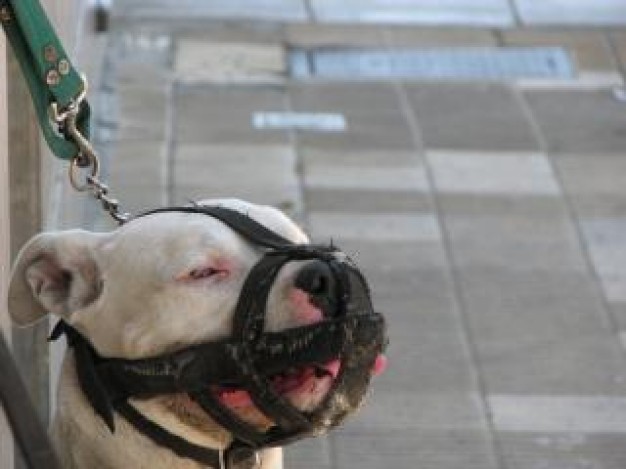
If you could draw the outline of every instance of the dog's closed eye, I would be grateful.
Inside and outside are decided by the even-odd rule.
[[[175,277],[177,281],[198,281],[215,277],[220,278],[226,277],[228,273],[225,269],[221,269],[216,267],[208,266],[200,266],[187,271]]]
[[[196,280],[197,279],[207,278],[220,273],[223,271],[210,267],[204,267],[202,268],[198,268],[191,270],[188,274],[188,278]]]

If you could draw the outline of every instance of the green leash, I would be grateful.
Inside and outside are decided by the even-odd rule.
[[[108,195],[108,187],[99,180],[99,159],[89,140],[90,132],[90,108],[86,99],[87,87],[86,79],[78,73],[72,64],[38,0],[0,0],[0,22],[17,59],[29,89],[39,123],[46,141],[53,154],[62,159],[71,161],[69,173],[71,185],[78,191],[90,191],[94,197],[100,201],[104,209],[118,222],[122,223],[129,218],[129,214],[119,212],[119,202]],[[81,168],[89,173],[85,176],[85,182],[78,181]]]
[[[37,0],[0,0],[0,20],[28,85],[40,126],[51,150],[57,157],[68,160],[76,157],[80,152],[80,148],[65,131],[62,113],[78,105],[76,124],[78,130],[85,138],[89,138],[89,122],[90,112],[88,103],[80,98],[86,93],[84,81],[71,63],[44,11]],[[55,122],[57,129],[52,126],[51,118],[60,117],[59,121]]]

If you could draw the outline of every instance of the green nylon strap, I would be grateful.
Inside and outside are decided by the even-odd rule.
[[[84,84],[79,74],[73,67],[43,9],[37,0],[0,0],[0,21],[27,83],[42,132],[52,152],[59,158],[70,159],[78,155],[80,150],[74,142],[58,132],[50,119],[49,110],[52,103],[56,103],[60,110],[67,108],[83,91]],[[89,138],[89,125],[90,109],[87,101],[82,101],[77,120],[77,128],[85,138]]]

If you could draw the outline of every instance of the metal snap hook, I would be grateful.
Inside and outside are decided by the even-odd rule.
[[[93,186],[98,177],[100,165],[97,156],[90,154],[82,154],[82,153],[71,159],[69,170],[69,177],[70,183],[74,189],[80,192],[84,192],[90,190]],[[86,182],[79,182],[80,168],[91,168],[89,175],[86,178]]]

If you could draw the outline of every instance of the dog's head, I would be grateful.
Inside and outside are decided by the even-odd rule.
[[[19,324],[29,324],[49,312],[63,319],[86,337],[100,356],[135,359],[158,356],[190,346],[229,337],[233,326],[233,316],[243,286],[251,270],[264,254],[263,250],[215,218],[195,213],[165,212],[140,217],[110,233],[102,234],[77,230],[42,234],[31,240],[21,251],[13,271],[9,293],[9,308],[12,318]],[[264,328],[269,333],[321,322],[333,306],[333,276],[324,263],[314,260],[291,260],[281,267],[269,291]],[[184,392],[135,401],[135,406],[148,417],[174,433],[201,444],[206,444],[207,440],[227,442],[231,436],[217,425]],[[315,410],[327,395],[339,373],[339,359],[291,369],[271,378],[273,390],[298,409],[305,412]],[[245,214],[295,244],[308,244],[308,238],[291,220],[275,209],[234,200],[203,201],[203,203],[230,207]],[[276,423],[257,409],[247,391],[231,387],[213,389],[221,403],[243,420],[264,431]],[[384,365],[384,359],[379,357],[371,371],[380,372]]]

